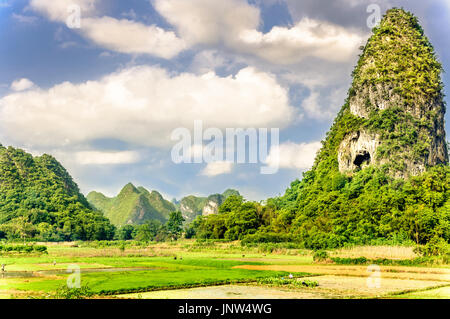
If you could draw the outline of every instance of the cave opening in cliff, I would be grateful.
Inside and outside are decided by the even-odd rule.
[[[370,163],[370,159],[371,160],[369,152],[365,151],[363,151],[356,155],[356,156],[353,163],[359,168],[361,168],[362,164],[365,163]]]

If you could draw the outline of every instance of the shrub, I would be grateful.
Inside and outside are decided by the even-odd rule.
[[[315,281],[306,280],[302,280],[294,278],[274,277],[270,277],[268,278],[262,278],[257,280],[258,284],[268,285],[279,286],[290,286],[298,288],[301,287],[315,287],[319,284]]]
[[[335,257],[330,259],[337,264],[345,264],[360,265],[365,264],[368,262],[367,258],[363,257],[353,258],[345,258]]]
[[[438,237],[434,237],[425,245],[420,245],[415,248],[414,247],[414,252],[418,254],[426,257],[433,256],[445,256],[450,255],[450,246],[446,241],[445,239]]]
[[[57,289],[56,293],[54,296],[55,299],[87,299],[92,296],[94,294],[91,289],[87,285],[83,286],[80,288],[68,288],[65,284]]]
[[[246,235],[243,239],[242,238],[241,244],[253,243],[278,243],[287,242],[291,241],[291,238],[289,234],[288,234],[269,232],[265,233],[260,232],[253,234]]]
[[[36,252],[41,253],[47,253],[47,248],[46,246],[36,245],[0,245],[0,252],[2,251],[7,252],[28,253]]]
[[[317,252],[316,250],[313,256],[313,260],[316,262],[319,262],[327,260],[329,257],[328,253],[324,250],[318,250]]]

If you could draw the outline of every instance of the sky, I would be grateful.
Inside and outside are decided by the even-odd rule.
[[[376,6],[382,14],[390,7],[402,7],[417,15],[445,70],[450,70],[450,0],[377,0],[127,0],[0,0],[0,144],[23,148],[34,155],[52,154],[64,165],[85,194],[94,190],[113,197],[128,182],[161,192],[168,199],[194,194],[204,196],[235,187],[249,200],[261,200],[283,194],[290,183],[311,167],[320,144],[345,100],[351,81],[351,73],[358,60],[359,48],[369,38]],[[255,129],[261,139],[261,130],[279,129],[279,147],[268,147],[265,165],[261,156],[253,163],[248,155],[243,163],[217,156],[211,161],[200,160],[196,163],[175,163],[172,151],[180,140],[174,139],[174,132],[188,132],[193,140],[189,143],[191,154],[203,154],[197,150],[202,140],[194,140],[195,124],[202,122],[201,134],[212,134],[203,141],[204,146],[226,134],[226,129]],[[279,169],[271,174],[261,174],[261,168],[275,160],[279,153]],[[444,85],[450,83],[449,72],[443,74]],[[275,135],[270,135],[269,141],[276,141]],[[249,141],[245,149],[250,152],[251,145]]]

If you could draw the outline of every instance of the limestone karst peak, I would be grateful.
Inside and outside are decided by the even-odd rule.
[[[354,172],[368,165],[385,166],[390,175],[396,177],[403,177],[420,174],[430,166],[447,163],[448,157],[446,146],[444,122],[445,104],[443,99],[441,75],[442,67],[436,57],[432,46],[415,16],[401,9],[390,9],[386,14],[365,45],[357,65],[353,73],[353,82],[349,92],[348,102],[344,107],[341,115],[354,118],[354,126],[348,130],[339,142],[338,149],[338,165],[341,172]]]

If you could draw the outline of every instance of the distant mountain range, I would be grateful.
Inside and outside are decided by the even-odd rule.
[[[128,224],[135,225],[143,224],[150,220],[157,220],[163,223],[166,222],[171,212],[178,210],[182,212],[186,224],[194,220],[197,216],[215,214],[218,212],[218,208],[227,197],[231,195],[240,195],[238,191],[230,189],[221,194],[216,194],[205,197],[188,196],[183,198],[179,201],[175,200],[169,201],[163,198],[161,194],[154,190],[150,192],[143,187],[136,187],[129,182],[120,192],[116,197],[110,198],[99,192],[92,192],[88,194],[87,199],[91,206],[102,213],[116,226],[120,227]]]

